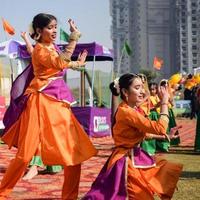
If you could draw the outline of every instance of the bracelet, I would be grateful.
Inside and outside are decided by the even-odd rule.
[[[149,139],[153,139],[153,134],[149,134],[148,137]]]
[[[75,31],[71,33],[69,37],[69,41],[70,40],[79,41],[77,40],[81,37],[81,33],[77,31]]]
[[[169,115],[165,113],[160,113],[160,116],[165,116],[169,118]]]
[[[75,70],[80,67],[80,65],[79,61],[72,61],[68,64],[72,67],[71,68]]]
[[[70,58],[63,53],[61,52],[59,55],[59,57],[63,60],[67,62],[70,62],[71,61]]]
[[[168,105],[168,103],[162,103],[159,105]]]
[[[84,65],[80,65],[80,62],[78,61],[73,61],[69,62],[69,65],[67,66],[71,67],[72,70],[80,71],[84,71],[85,70],[85,66]]]

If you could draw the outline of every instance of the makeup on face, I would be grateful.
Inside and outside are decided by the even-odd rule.
[[[54,43],[56,39],[57,33],[57,22],[56,20],[52,20],[47,26],[42,29],[41,34],[41,42],[48,43]]]
[[[145,93],[144,84],[143,84],[141,79],[139,78],[135,78],[128,91],[128,103],[130,103],[132,105],[137,105],[139,103],[143,102],[144,100]]]

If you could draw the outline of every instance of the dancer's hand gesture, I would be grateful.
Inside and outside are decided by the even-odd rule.
[[[78,31],[77,27],[72,19],[69,19],[68,22],[70,26],[70,32],[79,32],[79,29]]]

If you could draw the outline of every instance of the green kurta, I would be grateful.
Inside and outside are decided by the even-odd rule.
[[[168,134],[170,131],[170,129],[177,126],[175,119],[175,118],[174,114],[173,109],[170,108],[169,111],[169,121]],[[170,143],[172,145],[179,145],[180,143],[180,137],[177,138],[173,139],[172,139]]]
[[[156,140],[154,139],[146,139],[148,140],[144,140],[141,144],[141,147],[147,152],[151,155],[154,155],[156,152]],[[159,117],[159,114],[155,111],[151,111],[149,117],[151,120],[157,121]]]
[[[34,156],[31,161],[29,165],[32,166],[34,165],[40,167],[45,167],[40,156]],[[58,165],[53,165],[51,166],[46,166],[46,172],[49,173],[57,173],[61,171],[62,171],[62,166]]]

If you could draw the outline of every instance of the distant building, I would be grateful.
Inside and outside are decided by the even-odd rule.
[[[153,69],[153,60],[154,56],[164,59],[164,65],[161,71],[165,76],[165,77],[169,77],[172,73],[179,71],[179,56],[177,56],[179,52],[179,35],[176,16],[177,14],[176,0],[110,0],[110,11],[112,18],[111,36],[113,41],[114,56],[115,56],[114,64],[114,68],[115,72],[118,70],[118,66],[121,54],[121,50],[123,46],[125,40],[127,40],[133,51],[133,53],[130,57],[126,55],[122,58],[120,73],[124,73],[128,71],[138,73],[140,68]]]
[[[179,52],[180,66],[180,70],[189,73],[193,73],[194,69],[200,67],[200,0],[177,0],[177,20],[179,29],[179,44],[180,48]]]

